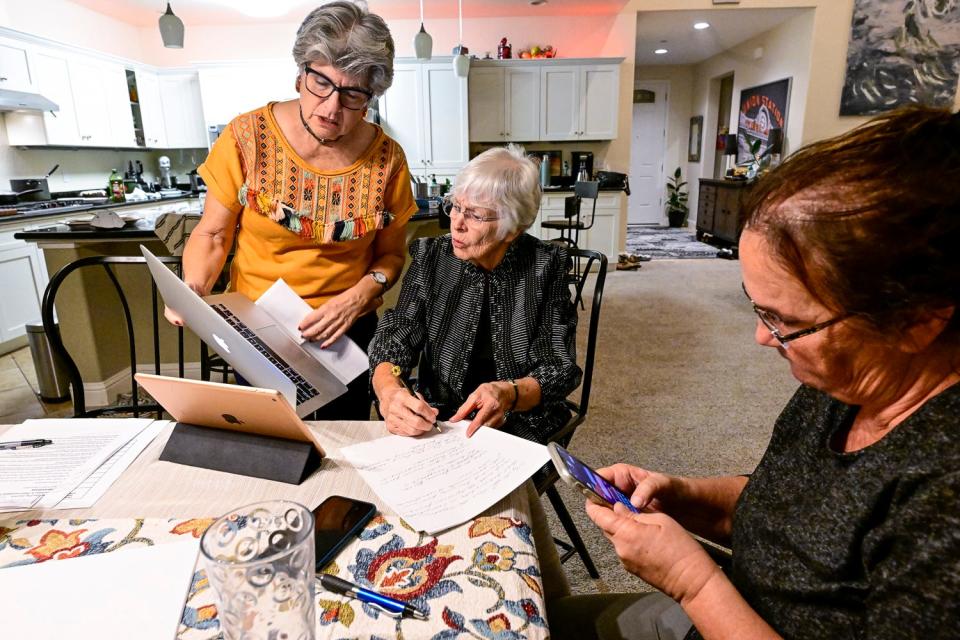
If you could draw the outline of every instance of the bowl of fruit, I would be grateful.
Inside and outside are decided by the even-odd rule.
[[[521,50],[519,54],[519,58],[524,59],[535,59],[556,58],[556,50],[550,45],[538,46],[540,45],[534,45],[526,49]]]

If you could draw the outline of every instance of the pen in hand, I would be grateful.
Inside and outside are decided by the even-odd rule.
[[[361,601],[377,607],[389,615],[397,617],[410,616],[420,620],[427,620],[427,615],[413,606],[390,597],[364,588],[332,575],[328,574],[320,574],[318,578],[323,588],[330,592],[342,595],[350,595]]]
[[[409,393],[412,397],[418,397],[417,395],[403,376],[400,367],[396,365],[394,365],[391,370],[392,374]],[[438,423],[434,420],[433,427],[439,433],[443,433]]]
[[[0,442],[0,450],[13,450],[25,448],[37,448],[53,444],[52,440],[44,439],[36,439],[34,440],[13,441],[7,442]]]

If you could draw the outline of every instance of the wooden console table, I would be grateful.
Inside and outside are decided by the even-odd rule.
[[[745,181],[706,179],[700,179],[696,223],[696,236],[698,240],[723,247],[736,246],[739,240],[740,231],[742,227],[742,216],[741,205],[747,190]]]

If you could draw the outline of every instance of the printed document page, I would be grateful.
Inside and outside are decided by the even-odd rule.
[[[550,459],[545,446],[490,428],[481,428],[469,439],[465,436],[468,420],[455,423],[441,423],[443,433],[433,433],[415,438],[393,435],[340,449],[347,462],[355,467],[374,492],[415,529],[434,534],[467,521],[499,501],[532,475]]]
[[[12,427],[0,436],[4,442],[42,438],[52,440],[53,444],[37,448],[10,450],[0,450],[0,511],[13,511],[28,508],[52,508],[75,489],[116,452],[145,429],[154,420],[148,419],[52,419],[48,420],[30,420]]]
[[[318,343],[305,341],[298,328],[299,323],[312,309],[309,304],[297,295],[282,279],[278,279],[272,286],[257,299],[255,303],[270,315],[288,335],[343,383],[347,384],[363,373],[367,372],[369,364],[367,354],[353,341],[348,336],[343,336],[326,349],[321,349]]]
[[[4,612],[0,619],[0,638],[69,638],[73,640],[99,640],[109,638],[135,638],[139,640],[171,640],[176,636],[183,609],[193,577],[200,541],[192,539],[151,546],[129,545],[110,552],[12,567],[0,570],[0,593],[4,594]]]

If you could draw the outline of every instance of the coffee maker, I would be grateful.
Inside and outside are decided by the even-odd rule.
[[[593,170],[594,154],[590,151],[572,151],[571,156],[572,172],[574,176],[578,176],[581,169],[586,171],[587,180],[591,180],[593,176]]]

